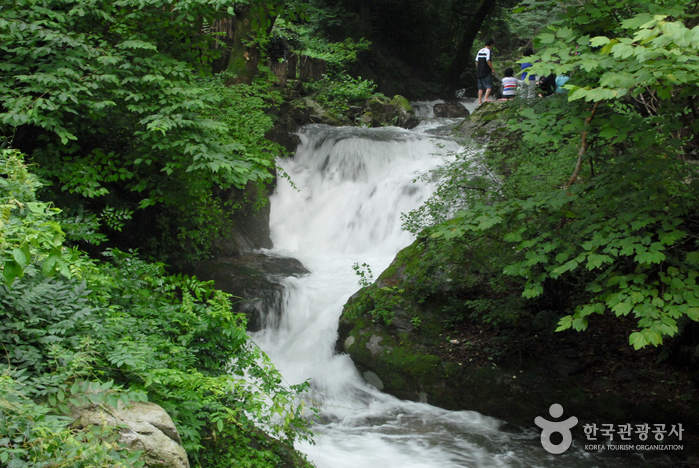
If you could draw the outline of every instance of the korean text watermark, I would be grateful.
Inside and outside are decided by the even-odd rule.
[[[584,444],[584,450],[589,451],[675,451],[684,449],[684,445],[677,443],[682,441],[684,429],[681,424],[651,424],[647,423],[637,424],[604,424],[588,423],[581,426],[588,443]],[[540,416],[535,418],[535,424],[542,429],[541,438],[542,447],[551,454],[561,454],[569,449],[573,441],[571,429],[578,424],[578,420],[574,415],[556,422],[564,413],[563,407],[558,404],[552,404],[549,409],[549,414],[554,420],[549,420]],[[552,442],[552,434],[560,434],[558,443]]]

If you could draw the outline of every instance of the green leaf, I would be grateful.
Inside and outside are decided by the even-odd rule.
[[[578,260],[574,259],[567,262],[563,265],[553,270],[552,273],[559,276],[565,272],[574,270],[579,265]]]
[[[650,251],[642,252],[635,256],[634,260],[639,263],[643,264],[650,263],[659,263],[663,262],[666,258],[665,254],[661,252],[656,251],[652,251],[648,250]]]
[[[637,29],[646,24],[650,22],[653,18],[652,14],[646,13],[641,13],[631,18],[627,19],[622,22],[621,27],[627,29]]]
[[[632,305],[629,304],[625,302],[621,302],[612,308],[612,311],[618,316],[624,316],[631,312],[633,308]]]
[[[571,328],[572,324],[573,317],[570,315],[562,317],[559,321],[558,326],[555,331],[558,332],[566,330],[570,328]]]
[[[587,329],[588,323],[588,319],[585,317],[580,317],[572,320],[571,324],[573,329],[577,331],[583,331]]]
[[[13,257],[16,263],[22,268],[26,267],[27,264],[29,259],[24,250],[18,248],[14,248],[12,252]]]
[[[555,41],[555,37],[553,34],[549,33],[542,33],[537,36],[539,40],[542,44],[550,44],[554,42]]]
[[[556,37],[557,37],[561,39],[572,39],[574,33],[572,29],[565,27],[563,27],[556,31]]]
[[[139,40],[127,40],[115,45],[119,49],[136,49],[157,51],[157,47],[151,43]]]
[[[609,43],[610,41],[607,37],[603,36],[597,36],[590,39],[590,45],[593,47],[598,47],[603,46]]]
[[[15,278],[22,276],[23,270],[21,266],[15,261],[11,260],[12,261],[6,261],[3,266],[3,276],[5,280],[5,284],[10,288],[14,282]]]
[[[635,332],[630,335],[629,340],[629,344],[633,346],[635,350],[639,350],[649,344],[644,335],[639,332]]]
[[[56,265],[61,256],[56,254],[52,254],[46,258],[42,265],[42,271],[45,276],[51,276],[55,270]]]
[[[543,293],[543,285],[540,283],[535,283],[531,284],[527,284],[522,294],[523,297],[528,298],[533,298],[538,296]]]
[[[615,128],[611,127],[607,127],[600,132],[600,137],[608,139],[615,137],[619,131]]]

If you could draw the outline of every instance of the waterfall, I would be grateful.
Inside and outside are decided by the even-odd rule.
[[[280,161],[280,166],[290,179],[280,177],[271,201],[271,233],[275,248],[269,253],[297,258],[312,274],[284,279],[283,315],[281,321],[251,335],[270,357],[287,381],[293,385],[310,379],[314,404],[321,410],[321,421],[315,425],[316,445],[302,443],[297,446],[320,468],[385,468],[474,467],[635,466],[630,460],[602,459],[575,446],[563,455],[552,456],[543,451],[536,432],[505,425],[502,421],[470,411],[448,411],[423,403],[403,401],[383,393],[364,381],[348,355],[334,355],[339,316],[348,298],[360,288],[352,265],[366,263],[377,276],[388,266],[398,251],[413,241],[411,234],[401,230],[401,214],[416,208],[428,198],[435,187],[423,181],[414,184],[416,176],[438,166],[460,147],[453,140],[425,133],[423,124],[417,132],[394,128],[370,129],[313,125],[303,128],[300,134],[301,143],[293,160]]]

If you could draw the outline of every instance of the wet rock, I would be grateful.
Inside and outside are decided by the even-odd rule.
[[[319,103],[307,97],[304,101],[306,107],[311,110],[310,119],[311,123],[316,123],[337,126],[346,125],[350,124],[349,120],[345,117],[340,115],[335,115],[322,107]]]
[[[384,386],[380,378],[374,373],[370,371],[366,371],[368,372],[363,373],[363,376],[367,383],[368,383],[373,386],[379,390],[383,390]]]
[[[434,113],[435,117],[442,118],[464,118],[469,116],[469,111],[458,101],[447,101],[447,102],[436,104],[434,106]]]
[[[193,272],[200,279],[205,281],[214,280],[215,287],[240,299],[235,308],[248,316],[248,330],[253,331],[259,330],[265,326],[275,327],[279,322],[282,306],[284,288],[281,282],[284,278],[292,276],[300,277],[310,272],[296,259],[257,253],[251,253],[246,255],[231,257],[221,257],[200,263],[193,268]]]
[[[460,124],[455,127],[452,132],[452,136],[458,139],[466,137],[484,143],[492,139],[506,138],[511,132],[506,132],[507,122],[507,114],[510,108],[509,102],[487,102],[482,104]]]
[[[383,340],[383,337],[372,335],[368,342],[367,342],[365,346],[370,352],[373,357],[377,354],[380,354],[383,348],[379,343]]]

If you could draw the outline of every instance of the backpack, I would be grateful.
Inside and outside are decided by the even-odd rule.
[[[563,87],[569,79],[569,77],[565,75],[560,75],[556,77],[555,82],[555,91],[559,93],[567,93],[568,91],[567,89],[563,88]]]

